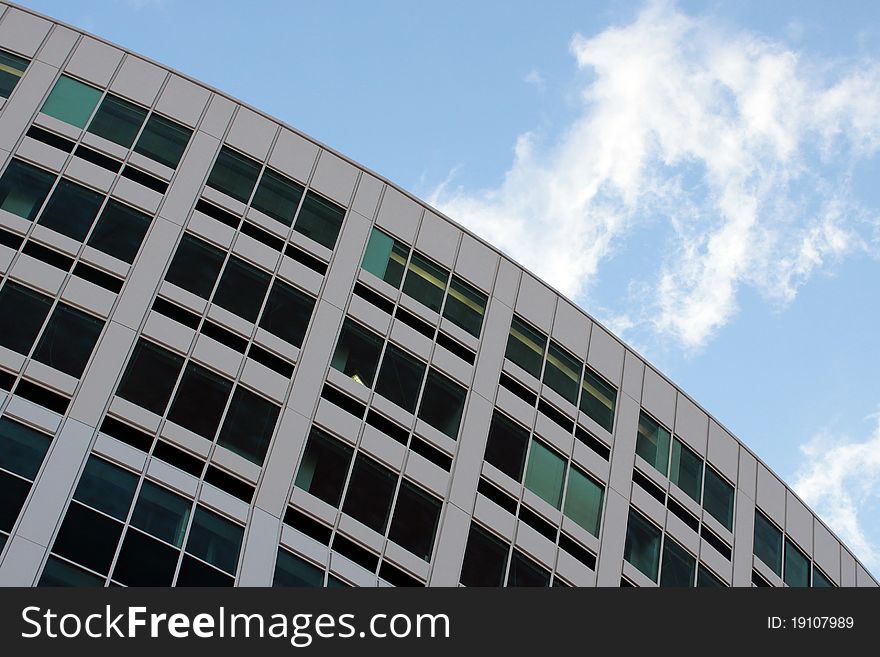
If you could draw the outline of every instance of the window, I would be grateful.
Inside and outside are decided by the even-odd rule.
[[[67,76],[63,74],[58,80],[40,110],[46,114],[79,128],[84,128],[88,120],[101,97],[101,91]]]
[[[384,533],[387,523],[397,478],[396,474],[360,453],[356,458],[343,507],[343,511],[378,533]]]
[[[779,576],[782,572],[782,533],[769,519],[756,509],[754,532],[754,554],[759,558]]]
[[[79,379],[84,370],[104,325],[103,321],[59,302],[52,314],[33,355],[34,359]]]
[[[308,190],[294,225],[294,230],[306,236],[329,249],[333,249],[341,227],[345,213],[344,209]]]
[[[47,561],[38,584],[39,587],[104,587],[104,579],[74,566],[55,557],[50,557]]]
[[[569,353],[551,341],[549,347],[543,377],[543,382],[564,398],[573,404],[577,403],[578,387],[582,363]]]
[[[432,263],[417,253],[413,253],[412,257],[408,266],[403,288],[403,292],[439,314],[449,276],[448,271]]]
[[[812,570],[812,587],[817,588],[828,588],[835,587],[835,584],[819,569],[814,564]]]
[[[663,547],[663,563],[660,586],[665,587],[693,587],[696,565],[696,559],[677,543],[667,536]]]
[[[350,377],[355,381],[368,387],[372,386],[379,360],[383,342],[381,338],[352,320],[346,318],[331,361],[331,367]]]
[[[504,581],[509,549],[505,543],[481,528],[472,522],[466,547],[463,562],[460,582],[466,586],[475,587],[498,587],[503,585]]]
[[[695,501],[699,504],[702,485],[703,461],[695,452],[683,444],[679,439],[675,438],[672,444],[670,471],[670,480]]]
[[[90,124],[87,131],[104,138],[127,149],[131,147],[147,115],[147,110],[134,104],[115,96],[108,94],[101,103]]]
[[[706,588],[713,587],[718,588],[727,586],[724,582],[701,564],[698,566],[696,586]]]
[[[371,234],[362,263],[363,268],[396,288],[400,288],[410,248],[379,230],[374,228]]]
[[[176,168],[186,148],[192,133],[190,129],[158,115],[152,113],[133,151],[174,169]]]
[[[47,196],[55,180],[55,175],[20,161],[13,159],[0,179],[0,209],[19,216],[29,221],[33,221]]]
[[[268,299],[259,322],[260,327],[296,346],[301,347],[315,304],[315,299],[283,282],[276,279],[269,294]]]
[[[527,488],[556,508],[560,508],[565,474],[565,462],[561,457],[538,441],[532,440],[529,456],[525,482]]]
[[[27,67],[29,62],[25,59],[4,51],[0,51],[0,97],[8,98],[11,94]]]
[[[52,441],[50,437],[42,433],[3,416],[0,420],[0,467],[30,480],[35,478]]]
[[[131,519],[131,525],[176,547],[181,547],[188,521],[191,507],[191,501],[149,481],[145,481],[142,486]]]
[[[657,581],[659,565],[661,537],[661,531],[655,526],[634,510],[630,508],[624,551],[624,559],[634,566],[653,581]]]
[[[386,349],[379,373],[376,388],[377,393],[411,413],[414,413],[419,391],[426,367],[424,363],[411,356],[396,346],[389,344]]]
[[[193,518],[192,526],[187,539],[186,552],[203,560],[230,574],[234,574],[236,570],[243,533],[243,528],[200,506],[197,506]]]
[[[46,296],[15,283],[8,281],[0,290],[0,345],[22,354],[28,354],[48,314],[52,304],[52,300]]]
[[[171,586],[180,555],[179,550],[135,529],[129,528],[122,543],[113,574],[113,580],[129,586]]]
[[[452,276],[443,311],[443,316],[475,337],[479,338],[486,307],[487,299],[486,295],[480,292],[456,276]]]
[[[54,190],[37,223],[81,242],[88,233],[104,199],[101,195],[71,181],[62,179]]]
[[[239,386],[235,389],[230,406],[218,438],[218,444],[231,450],[262,467],[280,410],[276,405],[253,393]]]
[[[532,328],[514,315],[512,322],[505,355],[511,361],[536,378],[540,378],[547,342],[546,336]]]
[[[667,472],[669,456],[670,434],[666,429],[642,412],[639,419],[636,448],[636,453],[665,476]]]
[[[108,573],[123,530],[123,524],[82,505],[74,502],[69,507],[53,544],[53,552],[97,572],[104,574]]]
[[[432,553],[441,507],[441,502],[410,483],[404,480],[401,485],[394,511],[389,534],[390,539],[424,560],[429,561]]]
[[[810,587],[810,571],[811,561],[786,537],[785,546],[784,581],[790,587]]]
[[[259,163],[225,146],[221,149],[207,181],[207,185],[243,203],[247,203],[253,190],[261,168]]]
[[[726,528],[732,531],[735,489],[720,475],[712,467],[706,467],[703,500],[703,505],[706,511]]]
[[[204,367],[190,361],[185,370],[168,415],[168,419],[196,433],[209,440],[213,440],[232,387],[232,383]]]
[[[424,392],[421,400],[418,417],[454,440],[457,438],[463,411],[466,390],[431,367],[428,374]]]
[[[338,508],[352,456],[352,449],[329,436],[319,429],[312,427],[306,448],[296,476],[295,485],[333,506]]]
[[[273,582],[273,587],[322,587],[324,578],[323,570],[286,550],[279,547],[276,563]]]
[[[598,537],[600,524],[604,488],[592,478],[573,466],[569,466],[569,471],[564,510],[564,514],[593,535]]]
[[[91,455],[81,476],[73,497],[76,500],[105,513],[121,521],[125,521],[138,481],[137,476],[96,456]]]
[[[485,455],[485,460],[518,482],[522,480],[523,471],[529,439],[529,431],[496,411],[493,416],[489,431]]]
[[[224,254],[220,250],[185,232],[164,279],[205,299],[209,298],[224,260]]]
[[[121,397],[157,414],[162,415],[166,407],[183,364],[183,358],[146,340],[140,339],[136,345],[132,355],[124,372],[116,394]]]
[[[613,427],[617,390],[595,374],[587,367],[584,372],[580,402],[580,410],[587,415],[610,433],[613,432]]]
[[[265,169],[251,204],[252,207],[286,225],[290,227],[302,196],[304,189],[301,185],[270,169]]]
[[[222,275],[213,299],[214,303],[230,311],[251,322],[255,321],[258,315],[269,286],[270,275],[246,263],[236,256],[230,256]]]
[[[514,549],[508,574],[507,587],[545,587],[549,586],[550,576],[550,572],[523,554],[518,550]]]
[[[153,218],[145,214],[111,199],[104,208],[93,231],[88,240],[88,245],[127,263],[131,264],[138,252]]]

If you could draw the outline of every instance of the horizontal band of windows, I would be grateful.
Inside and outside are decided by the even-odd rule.
[[[255,486],[240,479],[220,469],[213,465],[209,465],[205,475],[204,481],[248,504],[252,501],[255,491]]]
[[[70,398],[66,396],[48,389],[30,381],[22,379],[18,383],[12,393],[35,403],[59,414],[64,415],[66,412],[70,402]]]
[[[306,514],[292,506],[288,506],[285,512],[283,522],[293,528],[321,543],[329,546],[332,533],[332,528]]]
[[[100,427],[100,431],[143,452],[149,452],[154,440],[154,436],[132,426],[108,415],[103,421]]]
[[[75,142],[37,126],[33,125],[27,131],[26,136],[49,146],[70,154],[74,150]]]
[[[122,166],[122,162],[81,144],[74,150],[74,156],[78,157],[97,166],[116,174]]]
[[[481,476],[479,481],[477,491],[506,511],[516,516],[518,503],[517,500]]]

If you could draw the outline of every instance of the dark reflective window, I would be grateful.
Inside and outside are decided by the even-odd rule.
[[[601,426],[609,432],[613,432],[613,426],[616,402],[616,390],[587,368],[584,373],[580,402],[580,409]]]
[[[782,532],[768,519],[760,512],[756,510],[754,532],[754,554],[759,558],[778,575],[782,575]]]
[[[30,483],[18,477],[0,471],[0,498],[3,502],[0,506],[0,531],[10,532],[26,499],[31,487]]]
[[[49,297],[12,282],[7,281],[0,291],[0,344],[12,350],[22,354],[28,354],[51,307],[52,301]]]
[[[78,241],[83,241],[94,221],[103,200],[103,196],[69,180],[62,179],[53,192],[39,218],[38,223]]]
[[[352,454],[351,448],[331,438],[321,430],[313,427],[309,436],[308,443],[296,477],[295,485],[333,506],[339,505]]]
[[[273,583],[274,587],[323,587],[324,571],[284,549],[279,548],[276,563]]]
[[[660,554],[661,531],[638,513],[630,509],[625,543],[624,558],[649,578],[656,582],[658,574]]]
[[[254,160],[223,146],[208,178],[207,185],[216,189],[242,202],[247,203],[253,190],[260,171],[260,164]]]
[[[698,566],[697,581],[696,586],[706,588],[718,588],[727,586],[724,582],[701,564]]]
[[[256,209],[290,227],[304,190],[301,185],[270,169],[265,169],[251,204]]]
[[[91,587],[104,587],[104,579],[70,564],[55,557],[50,556],[45,565],[38,584],[39,587],[76,587],[80,588]]]
[[[140,248],[151,222],[151,217],[145,214],[111,199],[104,208],[93,231],[88,240],[88,245],[128,263],[132,263]]]
[[[439,314],[450,272],[434,264],[417,253],[413,253],[408,266],[402,291]]]
[[[77,378],[81,376],[89,359],[104,325],[103,321],[60,302],[55,308],[43,333],[33,355],[34,359]]]
[[[30,480],[35,478],[52,441],[51,437],[41,432],[3,416],[0,420],[0,467]]]
[[[786,539],[785,546],[784,582],[790,587],[810,587],[810,571],[811,561],[790,540]]]
[[[407,481],[403,481],[399,491],[389,534],[390,539],[426,561],[430,560],[441,508],[441,502]]]
[[[195,237],[185,233],[178,247],[165,278],[168,281],[199,296],[207,299],[210,295],[223,263],[224,255],[220,250]]]
[[[231,574],[235,574],[243,533],[243,528],[200,506],[197,505],[186,546],[186,552],[203,560]]]
[[[70,505],[53,546],[53,552],[97,572],[105,574],[109,571],[123,527],[120,523],[74,502]]]
[[[336,204],[313,193],[308,191],[303,202],[294,226],[294,230],[308,237],[329,249],[333,250],[345,215],[345,210]]]
[[[604,490],[603,485],[570,464],[565,500],[564,514],[575,522],[598,538]]]
[[[210,566],[199,561],[188,555],[184,555],[178,576],[176,586],[183,587],[230,587],[234,585],[234,578]]]
[[[432,368],[428,374],[419,410],[418,417],[455,440],[457,437],[462,416],[466,390],[461,386]]]
[[[514,315],[506,348],[506,357],[536,378],[540,378],[545,349],[547,344],[546,336],[532,328]]]
[[[669,479],[696,502],[700,504],[700,498],[702,486],[703,468],[703,461],[701,457],[681,442],[678,438],[673,438]]]
[[[636,453],[665,476],[668,471],[668,466],[670,443],[670,432],[643,412],[640,415],[637,433]]]
[[[533,440],[529,455],[524,486],[556,508],[560,508],[562,497],[562,492],[565,480],[565,460],[555,450],[551,449],[538,440]]]
[[[168,415],[168,419],[212,441],[233,385],[226,379],[199,365],[190,361],[185,370]]]
[[[384,533],[386,526],[396,483],[396,474],[360,453],[356,458],[343,507],[343,511],[379,533]]]
[[[103,93],[97,89],[63,74],[56,82],[52,90],[41,108],[42,112],[79,128],[84,128]]]
[[[817,588],[831,588],[836,586],[822,571],[817,568],[814,563],[812,571],[812,587]]]
[[[703,506],[713,517],[729,530],[732,530],[733,522],[734,498],[734,488],[710,466],[705,469],[705,478],[703,498]]]
[[[511,560],[507,583],[508,587],[545,587],[549,586],[550,578],[550,572],[526,556],[518,550],[514,550]]]
[[[668,536],[664,542],[663,557],[663,564],[660,582],[661,587],[694,587],[694,581],[696,565],[696,559],[677,543]]]
[[[147,110],[120,98],[109,94],[105,97],[91,121],[87,131],[104,138],[126,148],[130,148],[147,115]]]
[[[17,160],[12,160],[0,180],[0,209],[17,215],[29,221],[33,221],[39,211],[55,180],[55,175],[38,168]]]
[[[280,409],[274,404],[238,385],[233,394],[231,403],[218,438],[218,444],[235,452],[258,465],[262,465],[273,434]]]
[[[517,481],[521,481],[524,467],[529,438],[529,431],[496,411],[493,416],[486,447],[485,460],[503,472]]]
[[[504,542],[472,522],[465,551],[460,581],[466,586],[477,587],[498,587],[503,585],[505,576],[509,547]]]
[[[372,386],[379,360],[383,341],[380,337],[350,319],[346,318],[331,362],[331,366],[359,383],[368,387]]]
[[[129,586],[168,586],[172,584],[180,552],[176,549],[134,529],[129,529],[123,541],[113,574],[113,580]]]
[[[139,153],[173,169],[177,167],[192,134],[191,130],[166,118],[153,114],[149,119],[134,149],[135,152]]]
[[[22,58],[4,51],[0,51],[0,97],[7,98],[11,94],[28,65],[28,60]]]
[[[578,388],[582,366],[581,362],[568,352],[551,340],[547,355],[543,378],[543,382],[567,400],[573,404],[577,402]]]
[[[157,414],[162,415],[167,405],[183,363],[183,358],[146,340],[140,339],[137,343],[115,394]]]
[[[396,288],[400,288],[410,248],[379,230],[374,228],[368,243],[362,263],[363,268]]]
[[[301,347],[315,304],[315,299],[277,279],[272,286],[269,296],[259,322],[260,327],[296,346]]]
[[[487,296],[456,276],[453,276],[447,295],[443,311],[443,316],[475,337],[479,338],[487,301]]]
[[[191,501],[151,482],[145,481],[142,486],[131,519],[132,525],[152,535],[177,547],[181,547],[191,507]]]
[[[395,346],[389,344],[386,349],[379,373],[376,388],[376,392],[411,413],[415,411],[419,391],[426,367],[424,363]]]
[[[74,493],[74,499],[79,501],[123,521],[125,520],[138,482],[138,477],[132,473],[114,465],[92,454],[89,459]]]
[[[214,303],[230,311],[251,322],[255,321],[262,305],[270,280],[270,275],[234,256],[231,256],[224,270],[213,299]]]

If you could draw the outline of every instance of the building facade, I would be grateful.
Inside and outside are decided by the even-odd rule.
[[[399,188],[293,129],[217,91],[109,43],[21,8],[0,3],[0,529],[0,585],[487,586],[877,586],[870,574],[779,478],[687,395],[588,315],[496,250]]]

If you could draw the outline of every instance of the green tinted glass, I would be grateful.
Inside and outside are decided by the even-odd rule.
[[[636,453],[660,472],[666,476],[668,467],[670,440],[670,433],[647,415],[641,412],[639,420],[636,449]]]
[[[457,277],[453,276],[447,295],[443,311],[443,316],[475,337],[479,338],[488,297]]]
[[[434,264],[415,252],[410,261],[402,291],[432,310],[439,313],[450,272]]]
[[[88,131],[126,148],[130,148],[146,117],[147,110],[122,99],[108,94],[104,99],[89,126]]]
[[[609,433],[613,431],[613,427],[617,390],[587,368],[584,373],[580,402],[580,409]]]
[[[670,480],[696,502],[700,504],[700,495],[702,486],[703,460],[694,452],[686,446],[679,440],[675,438],[672,445],[672,452],[670,468]]]
[[[541,443],[533,440],[528,460],[525,484],[527,488],[556,508],[560,507],[565,471],[565,464],[562,458]]]
[[[569,467],[569,473],[564,510],[564,514],[576,522],[593,535],[598,537],[603,495],[604,491],[603,487],[590,477],[574,467]]]
[[[409,248],[382,232],[374,228],[371,234],[362,263],[363,268],[396,288],[400,286],[409,253]]]
[[[782,533],[763,514],[756,510],[755,514],[754,537],[754,554],[759,558],[779,576],[782,571]]]
[[[23,74],[29,61],[9,53],[0,51],[0,97],[8,98]]]
[[[41,111],[46,114],[79,128],[84,128],[97,104],[101,96],[101,91],[64,75],[62,75],[56,83],[52,91],[43,105]]]
[[[536,378],[540,377],[547,341],[547,337],[533,329],[514,315],[512,322],[506,350],[506,357]]]

